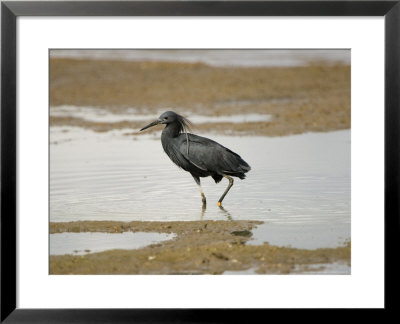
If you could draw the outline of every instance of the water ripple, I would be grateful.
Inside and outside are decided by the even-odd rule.
[[[213,137],[218,141],[240,154],[253,167],[244,181],[237,179],[224,201],[225,213],[215,204],[227,185],[225,179],[218,185],[210,178],[202,178],[202,184],[208,203],[206,211],[202,214],[200,193],[191,175],[173,165],[163,151],[160,142],[144,138],[133,142],[125,137],[107,137],[107,134],[86,137],[50,147],[50,221],[95,220],[170,220],[227,219],[250,219],[285,223],[301,222],[305,223],[335,221],[348,223],[350,219],[350,131],[339,131],[328,133],[309,134],[279,138],[255,137]]]

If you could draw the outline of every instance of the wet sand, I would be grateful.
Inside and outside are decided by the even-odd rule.
[[[203,123],[196,126],[197,133],[213,131],[221,133],[255,135],[278,136],[308,132],[322,132],[350,128],[351,121],[350,114],[350,65],[316,63],[308,66],[294,67],[216,67],[200,63],[146,62],[53,58],[50,61],[50,106],[70,105],[96,107],[100,107],[114,113],[125,113],[128,108],[134,108],[140,113],[155,114],[168,109],[180,112],[190,113],[214,116],[249,113],[268,114],[273,116],[271,121],[248,123]],[[127,128],[136,130],[143,126],[143,122],[122,121],[110,123],[88,121],[80,118],[50,116],[50,126],[64,125],[85,127],[99,132]],[[156,127],[148,131],[158,131],[162,128]],[[137,134],[134,130],[130,135]]]
[[[135,250],[113,250],[78,256],[67,255],[59,256],[50,256],[50,274],[221,274],[227,271],[253,271],[258,274],[290,274],[301,273],[310,269],[317,273],[324,270],[324,265],[338,263],[350,266],[350,241],[345,246],[334,248],[324,248],[312,250],[273,246],[267,243],[260,245],[245,245],[251,238],[253,229],[263,223],[259,221],[201,221],[179,222],[138,222],[84,221],[76,222],[50,223],[50,233],[75,232],[99,232],[120,233],[128,231],[139,232],[175,233],[176,237],[172,240],[159,243]]]

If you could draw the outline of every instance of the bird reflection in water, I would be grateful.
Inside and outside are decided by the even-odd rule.
[[[219,207],[220,209],[225,215],[229,221],[232,221],[233,220],[231,215],[221,204]]]
[[[225,216],[226,216],[227,220],[232,221],[233,219],[230,213],[221,205],[218,205],[219,208]],[[203,203],[200,217],[200,221],[202,221],[204,220],[204,216],[206,211],[206,204],[204,204]]]

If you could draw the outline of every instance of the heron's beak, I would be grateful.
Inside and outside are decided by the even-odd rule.
[[[160,120],[156,120],[152,122],[144,127],[139,130],[142,131],[153,126],[160,124],[161,122]]]

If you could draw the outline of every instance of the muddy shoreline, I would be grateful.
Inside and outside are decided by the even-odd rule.
[[[263,223],[259,221],[199,221],[177,222],[147,222],[79,221],[78,222],[50,223],[50,233],[75,232],[97,232],[120,233],[127,231],[142,232],[175,233],[176,238],[135,250],[113,250],[78,256],[69,255],[55,256],[50,256],[50,274],[221,274],[227,271],[238,271],[253,270],[258,274],[280,274],[301,273],[314,265],[338,263],[350,265],[350,241],[344,246],[311,250],[274,246],[267,243],[260,245],[245,245],[251,238],[253,229]],[[322,271],[324,266],[317,268]]]
[[[114,113],[125,113],[128,108],[134,108],[140,113],[157,114],[165,110],[173,110],[186,113],[190,119],[190,113],[215,116],[249,113],[265,114],[272,115],[272,120],[267,122],[245,123],[205,123],[197,125],[196,130],[200,132],[213,132],[247,135],[281,136],[309,132],[323,132],[350,128],[351,121],[350,112],[350,66],[337,64],[319,64],[297,67],[215,67],[200,63],[154,62],[135,62],[103,60],[52,58],[50,62],[50,105],[54,107],[65,105],[100,107]],[[139,129],[143,123],[125,121],[113,123],[92,122],[79,118],[50,116],[50,126],[78,126],[101,132],[117,129]],[[131,135],[138,135],[135,131]]]

